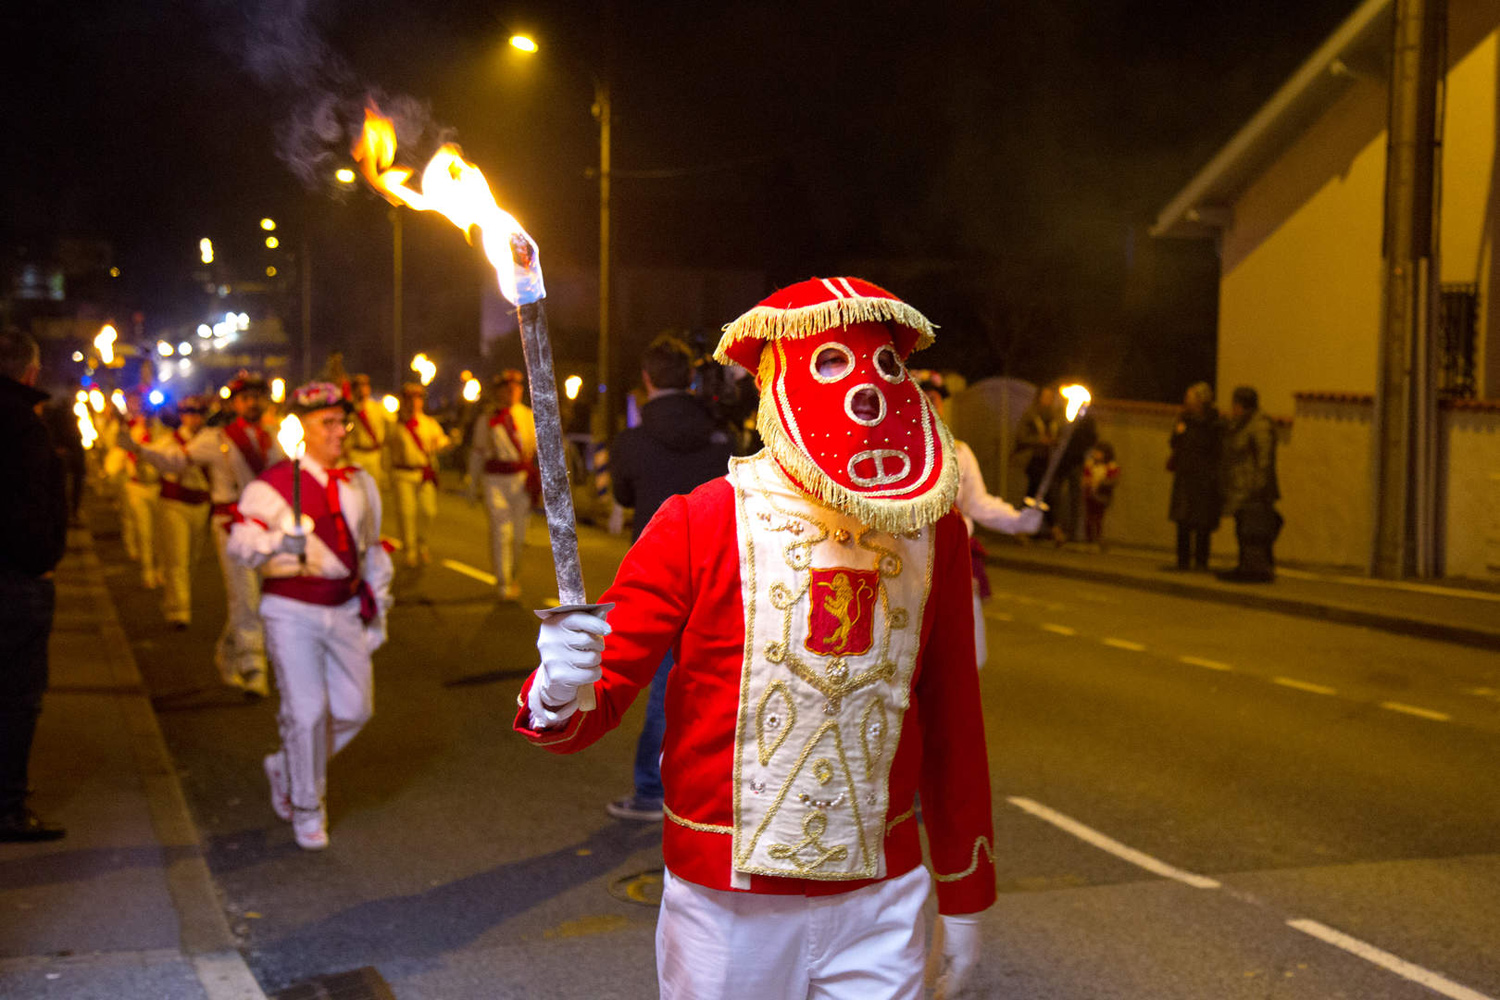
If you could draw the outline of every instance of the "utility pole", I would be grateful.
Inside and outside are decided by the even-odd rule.
[[[1429,577],[1436,573],[1436,413],[1432,355],[1438,302],[1439,260],[1440,95],[1445,72],[1447,0],[1396,0],[1392,42],[1383,249],[1383,297],[1373,424],[1373,537],[1370,571],[1376,578]]]
[[[313,379],[311,341],[311,266],[310,241],[304,236],[299,266],[301,282],[301,303],[302,367],[303,382],[309,382]]]

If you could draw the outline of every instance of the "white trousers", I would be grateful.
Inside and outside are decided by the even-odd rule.
[[[421,553],[427,550],[430,527],[436,514],[437,492],[435,483],[424,481],[419,471],[391,470],[394,497],[404,556],[408,565],[415,565]]]
[[[488,518],[493,571],[502,589],[517,585],[519,581],[520,560],[524,548],[526,531],[530,516],[531,502],[526,486],[526,473],[484,474],[482,478],[483,499]]]
[[[827,896],[767,895],[709,889],[678,878],[666,871],[656,939],[661,1000],[920,1000],[923,994],[925,932],[922,911],[931,884],[926,868],[919,866],[903,876],[845,893]]]
[[[160,565],[163,583],[162,608],[164,616],[169,622],[187,624],[191,619],[192,593],[192,574],[200,557],[209,526],[210,508],[209,503],[187,503],[162,497],[158,503],[156,524],[159,544]]]
[[[357,597],[337,606],[320,606],[270,594],[262,598],[260,608],[280,697],[278,719],[293,808],[312,811],[321,807],[326,790],[327,760],[345,747],[374,712],[372,667]]]
[[[154,586],[157,578],[157,563],[154,532],[155,519],[160,490],[159,484],[145,484],[128,478],[124,485],[121,510],[123,543],[128,555],[140,563],[143,581],[149,586]]]
[[[371,475],[380,491],[384,492],[388,486],[386,471],[386,461],[383,451],[379,449],[370,450],[356,449],[350,449],[350,458]]]
[[[257,609],[260,602],[259,578],[257,572],[234,561],[227,552],[229,516],[215,514],[211,520],[210,532],[217,552],[226,594],[227,618],[216,647],[215,660],[222,680],[233,685],[249,674],[266,669],[264,628]]]

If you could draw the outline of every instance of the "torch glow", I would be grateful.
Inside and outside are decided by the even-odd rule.
[[[90,391],[88,395],[89,403],[94,412],[102,414],[105,410],[106,402],[105,396],[99,389],[95,388]]]
[[[302,528],[300,461],[305,447],[303,426],[297,414],[288,414],[281,422],[277,435],[277,439],[284,453],[292,458],[293,466],[292,475],[293,481],[293,532],[301,534]],[[306,554],[305,550],[299,554],[299,562],[305,569],[306,563]]]
[[[1065,417],[1070,424],[1076,420],[1080,412],[1091,403],[1091,394],[1084,386],[1076,384],[1060,387],[1059,392],[1067,402]]]
[[[286,382],[282,377],[277,377],[271,380],[270,391],[270,397],[273,402],[280,403],[285,399]],[[286,453],[290,454],[290,450]]]
[[[367,107],[363,133],[351,152],[369,183],[393,204],[403,204],[419,211],[435,211],[450,219],[473,243],[473,228],[479,227],[484,251],[497,273],[501,292],[513,305],[518,300],[510,246],[510,236],[524,231],[514,217],[499,207],[480,168],[464,159],[457,144],[443,144],[422,169],[420,192],[408,184],[415,171],[394,165],[397,144],[394,123],[373,106]]]
[[[112,325],[106,324],[101,329],[92,342],[99,353],[101,361],[106,365],[113,364],[114,354],[113,346],[118,337],[118,333]]]
[[[125,415],[127,411],[126,397],[122,390],[118,389],[113,390],[109,398],[110,402],[117,410],[121,415]]]
[[[478,400],[481,394],[481,387],[479,381],[471,377],[465,381],[462,394],[464,400],[468,402],[474,402]]]
[[[393,395],[387,394],[382,397],[381,403],[384,409],[390,414],[395,415],[399,410],[399,400]]]
[[[575,400],[577,397],[582,385],[582,377],[573,375],[566,378],[564,384],[564,390],[566,397],[570,400]]]
[[[429,385],[435,377],[437,367],[425,353],[418,353],[412,360],[410,366],[411,370],[417,373],[423,386]]]
[[[72,409],[77,418],[77,423],[84,449],[92,448],[98,437],[86,403],[82,401],[77,401]]]

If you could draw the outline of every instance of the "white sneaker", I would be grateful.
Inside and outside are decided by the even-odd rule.
[[[302,849],[312,851],[323,850],[328,846],[329,840],[326,830],[326,820],[324,810],[321,806],[315,809],[295,810],[292,820],[295,841]]]
[[[279,819],[289,822],[293,820],[293,811],[290,796],[289,783],[285,768],[285,759],[283,753],[279,751],[264,757],[264,768],[270,787],[272,809]]]

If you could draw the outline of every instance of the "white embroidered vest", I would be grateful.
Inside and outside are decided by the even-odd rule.
[[[729,477],[734,487],[746,636],[737,727],[734,790],[733,867],[737,873],[833,880],[883,878],[889,771],[909,698],[932,567],[934,536],[932,526],[898,536],[877,531],[805,496],[790,483],[766,451],[754,457],[732,460]]]

